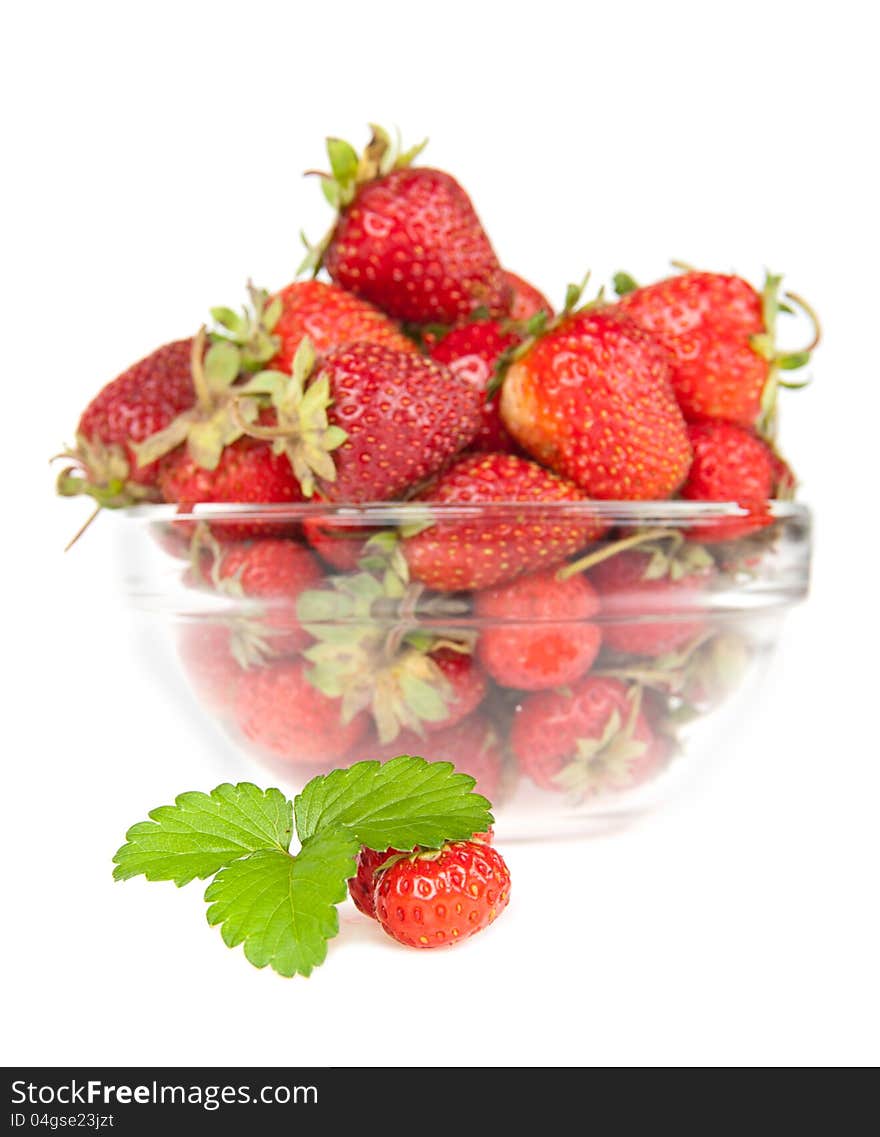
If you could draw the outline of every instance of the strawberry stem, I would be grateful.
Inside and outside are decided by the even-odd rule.
[[[576,561],[570,563],[556,572],[556,580],[564,581],[627,549],[652,541],[669,539],[679,545],[684,539],[680,531],[668,529],[648,529],[598,548]]]
[[[812,329],[812,338],[806,346],[795,351],[788,351],[777,353],[776,358],[778,360],[791,356],[809,356],[820,343],[822,336],[822,330],[818,315],[813,307],[801,295],[787,290],[784,297],[793,302],[804,314],[810,322]]]
[[[84,522],[65,546],[64,551],[66,554],[76,544],[95,520],[101,511],[102,506],[98,503]]]

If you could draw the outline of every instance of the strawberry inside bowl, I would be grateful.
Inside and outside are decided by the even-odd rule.
[[[293,793],[315,773],[362,759],[409,753],[449,761],[472,775],[495,806],[498,832],[508,839],[596,832],[657,806],[731,743],[736,726],[758,698],[762,668],[777,643],[782,617],[808,592],[810,512],[795,502],[570,501],[563,489],[541,484],[536,500],[504,501],[505,485],[517,459],[493,465],[498,500],[471,503],[438,494],[402,503],[162,506],[140,505],[113,514],[132,605],[174,645],[169,682],[188,685],[205,721],[227,732],[241,761],[235,776],[277,782]],[[484,464],[485,456],[470,456],[459,463]]]

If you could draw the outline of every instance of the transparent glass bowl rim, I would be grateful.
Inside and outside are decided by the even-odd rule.
[[[429,517],[432,522],[501,519],[514,514],[521,518],[530,514],[545,520],[548,516],[576,520],[598,519],[609,525],[663,524],[683,527],[731,518],[748,517],[752,510],[735,502],[701,502],[677,500],[649,501],[567,501],[451,503],[415,501],[355,503],[308,502],[264,504],[244,503],[201,503],[187,507],[171,504],[143,504],[109,512],[128,523],[147,525],[185,521],[236,521],[297,522],[319,517],[351,528],[414,524]],[[800,502],[773,500],[766,503],[770,514],[777,521],[808,525],[811,518],[810,507]]]

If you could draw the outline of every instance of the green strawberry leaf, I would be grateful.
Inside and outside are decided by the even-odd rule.
[[[326,959],[328,941],[339,932],[337,905],[347,896],[346,881],[355,875],[359,841],[349,829],[326,829],[307,840],[295,857],[276,849],[259,850],[221,870],[205,892],[209,925],[220,925],[222,937],[229,948],[243,943],[245,957],[257,968],[271,967],[282,976],[308,975]]]
[[[360,843],[379,851],[392,847],[407,851],[417,846],[438,847],[447,841],[464,840],[494,824],[488,800],[472,791],[476,781],[468,775],[457,773],[450,762],[428,762],[421,757],[404,755],[386,762],[364,761],[313,779],[296,798],[294,803],[297,831],[304,842],[315,834],[330,828],[343,827],[352,832]]]
[[[178,795],[173,806],[162,806],[148,813],[151,820],[136,824],[126,832],[126,842],[114,856],[114,880],[124,880],[143,874],[150,881],[174,881],[179,887],[197,878],[204,879],[248,854],[261,850],[287,851],[292,833],[292,805],[278,789],[261,790],[249,782],[235,784],[223,783],[208,794],[193,792]]]

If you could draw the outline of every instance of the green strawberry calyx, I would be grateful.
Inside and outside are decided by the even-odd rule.
[[[334,137],[327,137],[326,142],[330,171],[307,171],[319,178],[324,197],[338,215],[353,201],[360,187],[395,170],[409,167],[427,146],[427,139],[413,147],[404,150],[398,133],[394,139],[382,126],[370,123],[371,139],[360,156],[350,143]],[[317,275],[333,233],[333,229],[318,243],[312,244],[303,232],[301,238],[307,250],[306,255],[298,270],[298,274]]]
[[[176,417],[169,425],[133,447],[139,466],[148,465],[185,444],[192,460],[204,469],[215,470],[225,449],[244,434],[244,424],[257,420],[262,408],[261,400],[254,397],[242,399],[243,390],[235,388],[242,370],[242,352],[234,342],[221,338],[209,343],[207,328],[203,325],[194,338],[191,359],[191,370],[196,399],[194,406]]]
[[[53,461],[69,461],[72,465],[65,466],[57,476],[56,489],[59,496],[70,497],[84,494],[93,498],[99,508],[125,508],[140,502],[161,500],[156,488],[131,480],[130,464],[124,447],[118,444],[105,444],[99,439],[90,440],[82,435],[77,435],[75,447],[56,455]]]
[[[287,456],[304,495],[309,498],[316,492],[318,480],[333,483],[338,473],[331,453],[347,440],[349,434],[340,427],[329,422],[328,411],[333,401],[329,376],[316,367],[317,355],[310,339],[304,336],[295,355],[291,374],[271,370],[259,372],[238,388],[231,409],[233,418],[243,435],[272,442],[274,453]],[[258,424],[248,409],[254,396],[267,397],[275,413],[275,426]]]
[[[649,744],[634,737],[642,699],[642,686],[633,683],[626,696],[630,705],[625,719],[617,707],[611,712],[599,737],[585,737],[577,740],[575,753],[555,778],[556,783],[563,789],[577,794],[579,798],[606,791],[626,788],[630,784],[632,764],[645,754]]]
[[[244,305],[239,313],[224,306],[211,308],[210,312],[216,326],[209,336],[213,344],[228,343],[239,352],[239,370],[250,373],[260,370],[274,358],[280,348],[280,339],[274,332],[283,310],[281,297],[271,297],[267,291],[256,287],[250,279],[247,284],[250,306]]]
[[[381,572],[363,571],[335,576],[327,587],[303,591],[297,602],[297,619],[316,642],[303,653],[310,666],[307,679],[326,696],[342,700],[342,720],[346,723],[362,710],[370,710],[381,742],[390,742],[405,728],[422,735],[425,722],[442,722],[447,716],[454,691],[431,654],[443,648],[469,654],[473,647],[473,637],[454,628],[445,628],[436,621],[462,614],[463,604],[452,599],[427,597],[423,586],[408,581],[406,571],[393,557]]]

